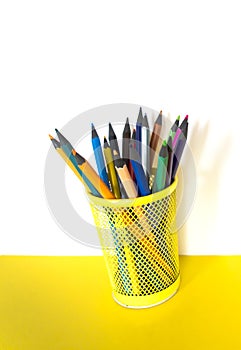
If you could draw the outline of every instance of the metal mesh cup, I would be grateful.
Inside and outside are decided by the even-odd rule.
[[[176,194],[177,178],[168,188],[160,192],[146,196],[133,199],[119,199],[111,200],[95,197],[89,193],[88,195],[90,204],[106,263],[112,287],[114,300],[125,307],[140,308],[153,306],[164,302],[176,293],[180,283],[179,266],[178,245],[176,227]]]

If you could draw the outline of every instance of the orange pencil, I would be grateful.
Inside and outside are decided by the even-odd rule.
[[[76,152],[75,150],[72,150],[72,154],[73,154],[78,164],[78,166],[82,171],[83,173],[93,185],[101,195],[103,198],[110,199],[114,199],[115,197],[104,182],[99,176],[87,160]]]

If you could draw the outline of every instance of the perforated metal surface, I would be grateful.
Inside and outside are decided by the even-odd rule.
[[[90,203],[106,262],[112,286],[114,292],[128,296],[145,296],[160,292],[171,286],[177,279],[179,275],[179,264],[177,234],[175,228],[176,202],[176,185],[174,184],[168,189],[154,195],[138,198],[132,201],[128,200],[104,200],[90,196]]]

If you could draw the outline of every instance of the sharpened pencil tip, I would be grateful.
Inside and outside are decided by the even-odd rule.
[[[53,136],[49,134],[48,137],[49,135],[50,140],[53,140],[55,138]]]
[[[188,120],[189,116],[187,114],[186,117],[183,119]]]
[[[140,106],[140,108],[137,120],[137,125],[142,125],[143,118],[142,109]]]
[[[177,118],[178,122],[180,119],[180,114]]]
[[[93,123],[92,122],[91,124],[92,132],[95,128]]]
[[[162,110],[161,110],[157,118],[155,123],[159,125],[162,125]]]

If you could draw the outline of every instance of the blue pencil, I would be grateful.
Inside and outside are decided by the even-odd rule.
[[[139,191],[141,196],[145,196],[151,194],[151,192],[148,186],[148,183],[144,170],[140,161],[140,159],[139,155],[133,146],[132,142],[131,140],[130,149],[130,158],[132,166],[134,171],[137,184],[138,188]]]
[[[98,171],[100,177],[108,187],[109,189],[110,187],[108,176],[106,170],[103,154],[101,145],[99,137],[93,123],[91,124],[92,128],[92,144],[94,152],[96,162]]]

